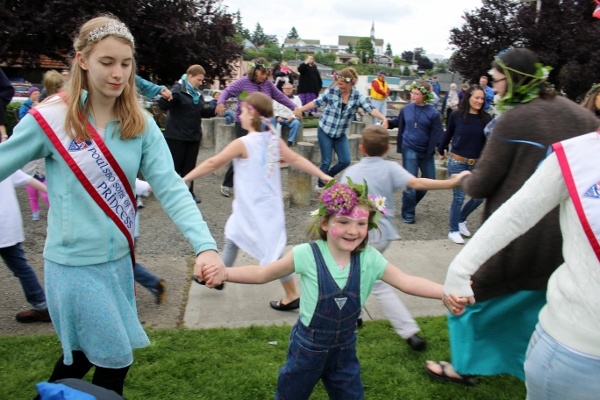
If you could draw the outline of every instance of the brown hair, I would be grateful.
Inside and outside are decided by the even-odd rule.
[[[260,131],[262,127],[263,122],[261,117],[268,118],[273,118],[273,104],[272,99],[268,96],[262,93],[258,92],[254,92],[244,99],[244,103],[245,102],[253,108],[255,112],[260,115],[253,115],[252,124],[252,128],[256,131]]]
[[[371,126],[364,128],[361,135],[361,143],[366,154],[372,157],[379,157],[384,155],[389,150],[389,134],[387,130],[381,126],[377,125],[371,125]]]
[[[347,81],[349,80],[351,81],[347,83],[357,84],[356,83],[358,79],[358,74],[356,70],[354,68],[350,67],[346,67],[339,72],[335,74],[335,79],[343,78]]]
[[[190,76],[195,76],[200,74],[205,75],[205,69],[200,65],[194,64],[196,65],[192,65],[187,69],[186,74]]]
[[[53,95],[59,92],[66,80],[64,76],[55,70],[50,70],[45,73],[43,79],[43,85],[47,96]]]
[[[87,91],[92,95],[93,89],[89,82],[88,71],[82,69],[78,62],[74,61],[71,66],[70,77],[66,86],[68,109],[65,124],[68,134],[73,138],[78,136],[82,139],[87,140],[91,139],[91,135],[87,132],[86,126],[91,110],[91,101],[86,101],[82,106],[80,101],[83,91]],[[136,69],[135,57],[132,57],[131,74],[125,83],[123,91],[119,97],[115,100],[114,109],[119,125],[120,137],[124,139],[130,139],[141,135],[144,131],[146,123],[144,112],[136,99],[135,73]],[[101,28],[109,24],[122,24],[122,22],[112,15],[104,15],[92,19],[83,24],[74,40],[74,51],[80,53],[87,59],[90,55],[95,45],[106,37],[111,36],[130,46],[135,55],[134,43],[125,36],[114,34],[108,35],[99,40],[90,40],[89,35],[94,29]]]
[[[595,100],[600,93],[600,84],[597,84],[592,86],[590,90],[586,93],[585,97],[581,104],[584,108],[586,108],[595,113],[598,110],[595,104]]]
[[[252,82],[256,82],[256,76],[258,72],[270,72],[270,70],[267,62],[265,58],[264,57],[261,57],[257,58],[253,61],[254,65],[249,69],[247,74],[249,78]]]

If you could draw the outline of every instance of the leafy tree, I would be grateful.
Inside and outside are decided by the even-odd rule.
[[[418,68],[421,70],[431,70],[433,67],[433,63],[429,58],[425,56],[422,56],[418,59],[417,64]]]
[[[257,46],[261,46],[267,42],[268,38],[259,22],[257,23],[254,31],[252,32],[251,37],[251,41]]]
[[[289,39],[299,39],[300,37],[295,27],[292,27],[290,31],[287,35],[286,38]]]
[[[411,74],[411,72],[409,68],[407,67],[409,66],[405,66],[402,73],[403,76],[410,76]]]
[[[240,35],[242,38],[250,40],[250,33],[248,29],[243,26],[241,15],[239,9],[237,12],[233,14],[235,30],[236,34]]]
[[[439,74],[440,74],[448,72],[447,64],[443,62],[442,62],[435,64],[435,72]]]
[[[408,62],[412,62],[414,57],[414,52],[412,51],[405,51],[401,53],[401,58],[406,61]]]
[[[363,63],[368,63],[366,62],[371,61],[374,55],[374,48],[370,38],[364,37],[358,39],[356,46],[355,53]]]
[[[354,48],[352,44],[352,43],[349,42],[348,44],[347,53],[349,54],[353,54],[354,52]]]
[[[487,71],[494,56],[501,50],[510,47],[527,47],[537,53],[542,62],[553,67],[549,79],[558,89],[562,89],[571,98],[579,97],[595,82],[600,82],[600,53],[594,39],[600,36],[600,24],[591,16],[596,4],[591,1],[569,0],[543,0],[539,15],[536,11],[536,3],[520,3],[507,0],[483,0],[483,6],[463,15],[465,22],[462,27],[453,29],[450,36],[450,44],[457,49],[450,61],[450,69],[459,73],[471,81],[477,81],[478,77]]]
[[[321,64],[333,67],[337,58],[337,55],[333,53],[316,53],[314,56],[315,61]]]
[[[74,7],[73,0],[31,0],[26,3],[21,0],[7,0],[5,8],[11,12],[11,28],[0,30],[0,53],[3,61],[12,62],[17,58],[27,66],[36,66],[38,55],[43,54],[68,63],[72,55],[72,36],[82,23],[94,16],[111,13],[127,24],[136,40],[136,52],[140,76],[152,74],[167,85],[179,78],[189,65],[200,63],[205,67],[207,80],[231,74],[231,63],[241,52],[241,48],[234,39],[235,29],[232,17],[221,5],[221,0],[172,0],[168,2],[160,0],[134,0],[118,3],[111,0],[79,0]]]
[[[385,50],[384,54],[390,57],[394,56],[393,55],[391,47],[391,45],[389,42],[386,46],[386,50]]]

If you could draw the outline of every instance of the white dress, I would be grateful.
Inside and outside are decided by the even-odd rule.
[[[282,255],[286,243],[285,216],[283,205],[279,159],[279,139],[270,132],[252,132],[241,138],[247,152],[247,159],[237,158],[233,159],[235,196],[232,207],[233,211],[225,226],[225,236],[245,252],[258,259],[261,265],[265,265],[279,259]]]

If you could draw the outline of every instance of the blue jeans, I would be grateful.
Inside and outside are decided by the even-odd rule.
[[[135,281],[147,289],[151,291],[155,288],[161,280],[161,278],[153,274],[146,268],[142,265],[136,262],[133,272]]]
[[[586,356],[570,350],[559,343],[543,330],[538,323],[531,338],[526,355],[525,367],[527,394],[527,400],[560,400],[564,399],[577,400],[587,400],[598,399],[600,391],[600,381],[597,376],[600,369],[600,359]]]
[[[287,122],[289,121],[283,118],[281,122],[279,122],[280,125],[289,127],[289,136],[287,141],[293,143],[294,143],[296,137],[298,132],[301,125],[300,119],[294,118],[291,122]]]
[[[319,127],[317,132],[319,145],[321,153],[321,158],[320,169],[329,176],[333,177],[350,165],[351,160],[348,139],[345,133],[336,139],[329,136]],[[330,168],[332,161],[334,151],[337,156],[338,162],[334,166]],[[319,180],[318,185],[323,188],[324,183]]]
[[[0,255],[15,277],[19,279],[27,301],[35,310],[45,310],[47,307],[45,294],[32,267],[28,264],[21,243],[18,243],[12,246],[0,248]]]
[[[280,370],[277,391],[275,395],[275,400],[304,400],[309,399],[314,387],[321,378],[328,394],[328,398],[336,400],[357,399],[364,399],[364,389],[360,374],[360,366],[356,351],[356,336],[354,329],[346,332],[336,337],[335,332],[329,337],[320,335],[317,340],[311,340],[311,330],[299,321],[292,328],[286,363]],[[324,371],[329,371],[325,376]]]
[[[436,175],[434,159],[433,155],[427,155],[424,153],[420,153],[408,147],[404,146],[402,148],[402,161],[404,169],[417,178],[419,170],[421,171],[421,177],[424,178],[435,179]],[[410,219],[414,219],[415,215],[415,210],[417,205],[427,192],[426,190],[416,190],[407,188],[403,193],[402,200],[402,207],[401,214],[402,218]]]
[[[379,100],[371,99],[370,102],[371,102],[371,106],[376,109],[384,116],[386,116],[387,112],[387,104],[386,100]],[[381,121],[377,120],[376,119],[376,124],[379,125],[381,124]]]
[[[453,191],[453,198],[450,210],[450,232],[454,232],[459,231],[458,224],[466,221],[469,215],[479,207],[479,205],[483,203],[483,199],[475,199],[471,198],[463,207],[463,203],[465,198],[465,194],[463,190],[459,188],[455,188]],[[470,171],[474,169],[476,165],[472,165],[449,158],[448,161],[448,175],[457,174],[465,170]]]

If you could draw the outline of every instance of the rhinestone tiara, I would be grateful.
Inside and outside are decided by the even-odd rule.
[[[134,45],[134,39],[132,35],[126,25],[122,23],[109,22],[103,26],[95,28],[89,33],[88,38],[88,42],[92,42],[97,41],[111,35],[121,37],[126,39]]]

